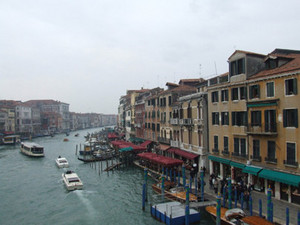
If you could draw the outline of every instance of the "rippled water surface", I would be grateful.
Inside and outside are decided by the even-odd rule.
[[[143,175],[143,171],[135,167],[129,167],[107,173],[103,171],[99,173],[100,163],[93,167],[78,160],[75,154],[76,146],[84,142],[84,136],[88,132],[99,131],[99,129],[85,130],[79,132],[79,137],[75,137],[73,132],[68,136],[69,142],[62,142],[66,136],[62,134],[54,137],[47,137],[34,139],[33,141],[45,147],[45,158],[32,158],[22,155],[19,150],[19,146],[0,146],[0,197],[1,201],[0,212],[0,225],[28,224],[33,225],[48,224],[63,225],[104,224],[162,224],[154,220],[150,215],[149,205],[147,205],[146,211],[142,211],[141,195],[142,191]],[[84,183],[84,189],[71,192],[66,191],[61,176],[65,169],[60,169],[55,166],[55,159],[60,155],[68,159],[70,165],[70,169],[76,172]],[[150,179],[148,183],[149,197],[149,202],[154,202],[159,198],[153,194],[150,186],[152,182]],[[204,213],[200,214],[202,219],[201,224],[206,224],[211,223],[211,219]],[[102,164],[103,170],[106,166],[105,163]]]

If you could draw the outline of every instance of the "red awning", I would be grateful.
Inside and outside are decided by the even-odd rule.
[[[150,153],[146,152],[148,153],[142,153],[138,154],[138,156],[146,160],[148,160],[154,163],[155,163],[166,166],[178,166],[183,164],[183,161],[181,160],[172,158],[159,155],[158,155],[154,153]]]
[[[108,139],[118,138],[118,136],[114,133],[110,133],[107,135]]]
[[[118,146],[119,148],[132,147],[134,151],[145,151],[146,149],[146,147],[135,145],[133,143],[121,140],[116,140],[118,141],[111,141],[111,144],[115,146]]]
[[[182,150],[177,148],[171,148],[167,150],[169,151],[167,152],[173,153],[180,156],[184,157],[184,158],[192,160],[199,156],[199,155],[185,151]]]
[[[144,142],[139,145],[145,147],[147,146],[151,143],[153,142],[148,140]]]

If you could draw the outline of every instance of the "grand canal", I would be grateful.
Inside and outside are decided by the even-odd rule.
[[[78,132],[80,136],[74,137],[75,132],[69,134],[69,142],[62,142],[66,136],[62,134],[51,137],[46,137],[34,139],[33,141],[45,147],[45,157],[36,159],[22,155],[19,150],[19,146],[0,146],[0,197],[1,201],[0,212],[0,225],[25,224],[35,225],[46,224],[70,224],[74,225],[95,224],[161,224],[150,216],[149,204],[146,208],[146,211],[142,211],[141,197],[143,178],[143,171],[134,167],[129,167],[107,173],[103,171],[99,173],[98,166],[96,169],[89,164],[85,164],[77,159],[75,154],[76,146],[84,142],[84,134],[102,130],[98,129],[83,130]],[[70,165],[70,169],[76,172],[82,180],[84,184],[84,189],[71,192],[67,192],[63,184],[61,176],[65,169],[60,169],[55,166],[55,159],[60,155],[67,158]],[[160,197],[153,194],[150,186],[152,182],[149,178],[148,186],[150,202],[156,202]],[[213,224],[207,214],[203,212],[201,215],[201,224]]]

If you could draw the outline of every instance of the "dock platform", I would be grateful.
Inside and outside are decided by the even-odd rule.
[[[158,220],[168,225],[172,224],[173,225],[184,225],[185,223],[185,205],[184,205],[179,202],[166,202],[168,203],[163,203],[151,206],[151,215],[157,219]],[[200,213],[194,209],[190,209],[189,216],[189,222],[192,223],[199,222],[200,220]]]

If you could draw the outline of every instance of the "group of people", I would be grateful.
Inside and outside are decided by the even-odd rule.
[[[235,189],[237,193],[237,200],[241,202],[242,197],[243,195],[243,201],[246,205],[246,209],[249,209],[249,202],[251,193],[253,189],[253,185],[249,184],[251,183],[246,184],[242,181],[237,183],[232,184],[232,200],[234,200],[235,193]],[[228,182],[226,178],[220,179],[214,174],[211,174],[209,180],[209,184],[211,189],[214,189],[215,194],[221,193],[223,195],[225,191],[225,198],[227,202],[228,196]]]

